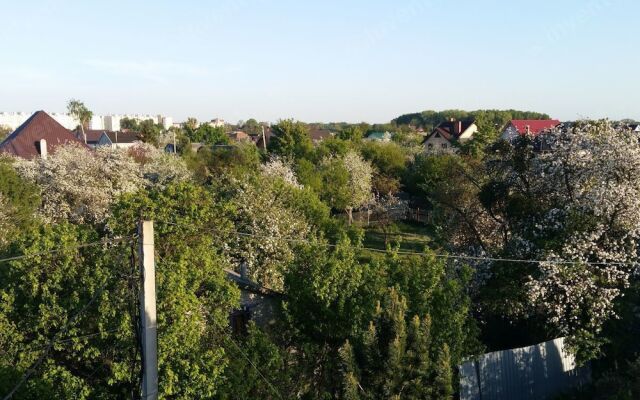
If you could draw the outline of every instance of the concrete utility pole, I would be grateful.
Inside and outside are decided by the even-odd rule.
[[[262,130],[262,134],[263,146],[265,152],[267,151],[267,147],[265,135],[264,125],[261,125]]]
[[[142,283],[140,297],[141,333],[142,343],[142,366],[143,370],[142,387],[142,399],[150,399],[154,400],[158,398],[158,382],[157,339],[156,299],[155,276],[154,247],[154,232],[153,221],[139,221],[138,230],[140,241],[139,255]]]

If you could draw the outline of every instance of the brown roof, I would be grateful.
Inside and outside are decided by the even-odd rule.
[[[75,143],[81,146],[86,147],[85,143],[75,137],[72,132],[68,130],[45,112],[40,110],[34,114],[19,127],[0,144],[0,152],[15,155],[23,158],[30,159],[40,156],[40,139],[46,140],[48,152],[54,152],[56,147],[70,143]]]
[[[451,141],[452,139],[456,139],[470,127],[475,121],[473,120],[468,120],[464,121],[449,121],[443,122],[438,125],[432,131],[423,141],[423,143],[427,141],[432,135],[438,134],[444,138],[448,141]]]
[[[98,142],[103,133],[108,131],[102,130],[85,130],[84,132],[86,136],[87,143],[89,143],[94,144]],[[76,131],[76,135],[78,139],[83,140],[82,133],[79,129]]]
[[[107,131],[103,132],[108,136],[112,143],[133,143],[141,140],[140,139],[138,133],[129,131],[130,132],[114,132]]]
[[[311,138],[314,142],[317,141],[321,141],[325,139],[332,138],[334,134],[333,133],[332,131],[325,129],[312,129],[308,132]]]

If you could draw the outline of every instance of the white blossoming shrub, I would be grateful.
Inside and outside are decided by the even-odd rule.
[[[306,239],[311,229],[304,215],[289,204],[293,192],[301,190],[297,187],[282,180],[274,180],[259,174],[257,177],[247,179],[236,183],[236,188],[232,201],[236,208],[235,227],[240,234],[230,239],[228,246],[229,255],[234,259],[237,265],[245,263],[251,279],[271,289],[279,290],[283,289],[283,275],[288,265],[294,258],[294,251],[295,241]]]
[[[277,178],[281,178],[285,182],[293,187],[298,188],[302,188],[302,185],[299,184],[297,177],[291,165],[291,163],[286,161],[279,157],[273,156],[266,164],[262,164],[260,168],[262,174],[267,177]]]
[[[518,176],[531,198],[543,199],[538,203],[549,205],[536,222],[513,232],[512,245],[527,253],[548,260],[539,266],[538,273],[531,276],[528,287],[530,299],[542,309],[562,334],[573,335],[578,340],[595,335],[601,330],[603,323],[614,316],[614,301],[629,284],[630,279],[637,267],[640,235],[640,144],[638,136],[629,131],[616,129],[607,121],[588,121],[577,124],[568,130],[558,130],[547,136],[553,150],[533,157],[529,176]],[[541,243],[545,243],[545,248],[537,248]]]
[[[66,220],[76,223],[100,224],[108,217],[111,206],[120,195],[134,192],[140,189],[166,185],[169,181],[188,179],[189,175],[185,165],[179,160],[167,160],[166,156],[156,149],[150,152],[144,150],[145,160],[136,160],[136,152],[100,147],[93,151],[74,145],[59,147],[48,159],[19,160],[13,165],[21,176],[37,184],[41,191],[42,202],[40,212],[45,221],[51,222]]]

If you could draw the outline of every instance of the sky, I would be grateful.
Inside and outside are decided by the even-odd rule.
[[[64,111],[69,98],[82,99],[95,114],[145,113],[170,115],[178,122],[192,116],[204,121],[219,117],[231,122],[253,118],[263,121],[291,118],[307,121],[387,122],[401,114],[425,110],[507,108],[544,112],[562,120],[610,117],[640,119],[640,2],[636,0],[542,0],[532,1],[378,0],[306,1],[295,0],[142,1],[0,0],[0,111]]]

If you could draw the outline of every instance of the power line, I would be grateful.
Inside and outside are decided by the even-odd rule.
[[[1,259],[0,258],[0,263],[17,260],[39,256],[53,254],[58,253],[64,251],[73,250],[101,245],[106,244],[117,243],[132,239],[136,236],[135,235],[131,235],[120,238],[108,240],[102,240],[93,242],[85,243],[80,244],[75,246],[65,247],[55,249],[36,253],[28,254]]]
[[[357,249],[386,254],[391,253],[410,256],[431,256],[439,258],[462,260],[485,261],[521,263],[531,264],[536,263],[550,263],[568,265],[579,263],[587,265],[607,265],[630,266],[635,266],[639,263],[629,262],[583,262],[579,261],[549,260],[523,259],[478,256],[460,255],[418,252],[398,249],[389,251],[389,250],[367,247],[362,247],[358,246]],[[277,239],[292,242],[298,242],[323,246],[330,248],[336,248],[338,245],[326,243],[315,242],[305,239],[281,237]],[[225,232],[242,236],[264,238],[270,238],[269,236],[235,231]]]
[[[33,365],[26,371],[18,382],[8,394],[2,400],[9,400],[16,392],[32,375],[46,358],[56,342],[58,337],[66,332],[95,301],[99,297],[106,287],[110,280],[107,280],[96,292],[90,300],[68,320],[65,324],[48,342],[43,353]]]
[[[283,399],[282,395],[279,392],[263,374],[235,341],[232,337],[225,335],[224,337],[230,340],[241,354],[270,388],[277,396],[278,398]]]
[[[508,258],[481,256],[460,255],[439,253],[428,253],[397,249],[390,251],[395,254],[410,256],[431,256],[436,258],[440,258],[458,260],[483,261],[504,262],[530,264],[541,263],[550,263],[564,265],[582,264],[586,265],[599,266],[615,265],[618,266],[636,266],[640,263],[634,262],[626,262],[604,261],[600,262],[578,261],[554,260],[526,259]],[[213,228],[202,231],[209,233],[234,234],[238,236],[249,237],[253,237],[265,239],[273,239],[273,236],[255,234],[255,233],[242,232],[233,230],[229,231],[222,231],[218,228]],[[334,244],[311,241],[307,239],[287,237],[278,237],[279,240],[296,243],[302,243],[323,246],[329,248],[335,248],[339,246]],[[365,250],[378,253],[389,254],[390,250],[376,248],[357,246],[356,248],[360,250]],[[164,224],[176,226],[180,226],[179,224],[163,221]]]

